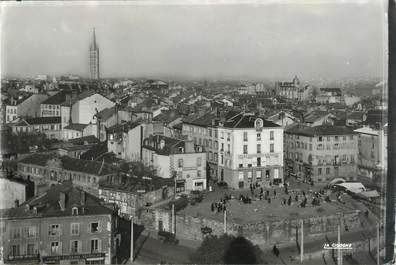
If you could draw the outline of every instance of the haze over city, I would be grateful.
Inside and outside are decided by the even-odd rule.
[[[87,51],[94,26],[101,54],[101,72],[103,77],[141,77],[145,76],[195,78],[230,79],[246,78],[257,79],[290,77],[295,74],[307,78],[315,79],[324,77],[337,79],[355,77],[383,77],[384,51],[386,46],[384,9],[380,1],[367,1],[366,3],[326,4],[264,4],[260,2],[256,4],[180,5],[140,5],[126,4],[118,5],[82,4],[47,6],[40,5],[4,6],[2,10],[2,76],[22,76],[76,74],[87,77],[89,72]]]

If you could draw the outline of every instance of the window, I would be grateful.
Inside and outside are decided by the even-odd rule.
[[[270,177],[270,170],[266,170],[266,178],[269,179]]]
[[[20,246],[18,245],[12,245],[12,251],[11,255],[14,256],[19,256],[20,254]]]
[[[201,178],[201,170],[198,170],[197,173],[197,177],[200,178]]]
[[[72,215],[78,215],[78,208],[77,207],[73,207],[72,210]]]
[[[261,165],[261,157],[258,157],[257,160],[257,167],[260,167]]]
[[[58,242],[51,242],[51,254],[60,254],[60,243]]]
[[[230,153],[230,144],[227,144],[227,152]]]
[[[248,141],[248,136],[247,132],[243,132],[243,141]]]
[[[338,136],[335,136],[334,139],[336,141],[340,140],[339,139]]]
[[[354,155],[351,155],[350,159],[353,164],[355,162],[355,158]]]
[[[219,151],[224,151],[224,143],[221,143],[221,150]]]
[[[224,139],[224,131],[222,131],[221,134],[221,139]]]
[[[229,133],[227,133],[227,141],[230,141],[231,134]]]
[[[248,164],[249,169],[251,166],[252,168],[252,164]]]
[[[212,137],[212,129],[208,129],[209,132],[209,136]]]
[[[71,235],[79,235],[79,223],[71,223]]]
[[[261,139],[261,133],[257,133],[257,140],[260,141]]]
[[[238,176],[239,180],[244,180],[244,175],[243,171],[239,171],[239,175]]]
[[[199,168],[202,164],[202,159],[203,158],[199,157],[197,159],[197,165]]]
[[[270,152],[273,153],[274,151],[274,144],[270,144]]]
[[[218,142],[216,141],[214,141],[214,148],[217,149],[218,147]]]
[[[21,237],[21,228],[14,228],[12,231],[12,238],[15,239],[20,239]]]
[[[248,146],[247,145],[243,145],[243,154],[248,154]]]
[[[224,162],[224,156],[225,155],[221,154],[221,162],[219,163],[223,164]]]
[[[243,168],[243,164],[239,164],[239,168]]]
[[[79,241],[75,240],[73,240],[72,242],[71,240],[71,245],[70,252],[73,253],[78,253],[79,251]]]
[[[179,168],[183,168],[183,159],[179,159],[178,162],[178,166]]]
[[[28,244],[27,247],[27,255],[34,255],[35,253],[35,245],[33,244]]]
[[[353,140],[354,138],[354,136],[352,134],[350,137],[350,140]]]
[[[90,231],[91,233],[95,233],[99,231],[99,223],[97,222],[92,222],[94,223],[90,223]]]
[[[256,171],[256,180],[261,180],[261,173],[263,172],[259,171]]]
[[[32,226],[28,228],[28,236],[29,238],[33,238],[36,237],[37,234],[37,230],[36,226]]]
[[[261,144],[257,144],[257,152],[258,154],[261,153]]]
[[[252,172],[250,170],[248,173],[248,179],[251,179],[252,177]]]
[[[274,131],[270,131],[270,140],[274,140]]]
[[[322,142],[323,141],[323,137],[320,136],[318,139],[319,142]]]
[[[91,253],[95,253],[100,251],[99,246],[99,240],[97,239],[92,239],[91,242]]]
[[[329,140],[331,139],[329,135],[327,138],[327,141],[331,141]]]
[[[322,173],[322,168],[318,168],[318,174],[321,175]]]
[[[327,175],[330,174],[330,168],[326,168],[326,173]]]

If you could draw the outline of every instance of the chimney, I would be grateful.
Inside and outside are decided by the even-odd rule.
[[[81,205],[85,205],[86,199],[86,195],[85,191],[81,191],[80,196],[80,203]]]
[[[64,212],[66,205],[66,194],[64,192],[60,192],[59,197],[59,204],[62,212],[63,210]]]
[[[15,208],[19,207],[19,200],[17,198],[15,201]]]

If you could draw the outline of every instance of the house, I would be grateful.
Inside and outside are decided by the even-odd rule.
[[[16,122],[11,125],[12,132],[18,134],[25,133],[29,134],[40,133],[44,133],[48,139],[61,139],[61,121],[60,117],[40,117],[38,118],[32,118],[20,119]]]
[[[10,96],[6,101],[5,104],[5,117],[7,123],[14,121],[19,117],[40,117],[40,106],[41,102],[42,102],[48,98],[48,94],[29,94],[26,93],[18,95],[17,97]]]
[[[91,135],[96,137],[97,135],[97,124],[81,124],[73,123],[63,128],[62,133],[63,140],[67,141],[71,139],[78,138]]]
[[[40,112],[42,117],[55,117],[53,116],[60,117],[61,115],[61,105],[68,100],[70,100],[72,96],[72,91],[68,90],[62,90],[57,93],[51,96],[42,102],[41,101],[40,108]]]
[[[127,111],[123,109],[116,108],[116,106],[113,107],[104,109],[96,114],[97,122],[98,120],[99,131],[99,135],[98,137],[100,141],[102,141],[106,140],[107,136],[106,135],[106,129],[111,127],[117,124],[120,124],[124,122],[128,122],[132,120],[134,118],[132,113]]]
[[[176,192],[190,191],[195,190],[204,190],[207,188],[206,177],[206,154],[201,147],[195,147],[192,140],[184,140],[158,135],[154,135],[144,139],[143,145],[143,161],[146,166],[153,167],[156,171],[156,175],[163,178],[175,178],[176,186]]]
[[[18,175],[25,179],[33,181],[35,186],[35,195],[41,194],[47,191],[50,185],[65,181],[71,181],[76,185],[88,192],[97,196],[99,184],[100,181],[116,181],[119,169],[102,162],[84,160],[68,157],[70,156],[57,156],[53,154],[43,154],[37,153],[26,157],[18,161]]]
[[[113,107],[116,104],[100,94],[93,91],[85,91],[72,100],[71,105],[71,117],[72,123],[85,124],[96,123],[97,119],[95,115],[104,109]]]
[[[319,94],[316,97],[316,102],[318,102],[324,104],[342,103],[346,103],[344,101],[344,96],[343,98],[342,92],[340,88],[320,88]]]
[[[100,199],[67,182],[53,186],[44,194],[33,198],[15,208],[3,210],[1,211],[0,224],[2,231],[8,231],[2,234],[2,240],[7,243],[2,245],[4,263],[50,264],[54,263],[77,264],[88,264],[95,263],[108,264],[117,263],[116,257],[117,249],[116,238],[119,238],[117,224],[117,210],[106,206]]]
[[[293,82],[279,82],[279,81],[275,83],[275,93],[276,95],[290,100],[305,101],[309,100],[311,96],[312,92],[312,88],[309,85],[303,86],[300,83],[300,81],[296,75],[292,81]]]

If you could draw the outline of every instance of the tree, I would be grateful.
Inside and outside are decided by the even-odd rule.
[[[191,263],[200,264],[260,264],[265,263],[261,256],[262,253],[260,249],[247,239],[243,237],[237,237],[229,235],[223,235],[219,237],[215,236],[209,236],[204,239],[201,245],[195,252],[191,254],[190,259]]]

